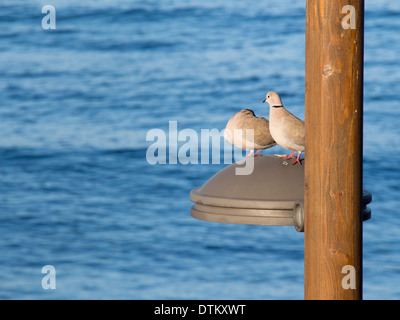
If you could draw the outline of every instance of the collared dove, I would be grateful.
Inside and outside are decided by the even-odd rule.
[[[254,150],[258,150],[253,156],[257,156],[260,151],[276,145],[276,143],[272,137],[269,130],[269,121],[263,117],[256,117],[254,113],[251,109],[245,109],[234,114],[227,124],[224,133],[224,138],[230,143],[235,146],[245,150],[252,150],[247,156],[248,159],[254,152]]]
[[[301,166],[300,158],[301,152],[305,150],[305,123],[284,108],[280,96],[275,92],[269,92],[263,102],[268,102],[270,106],[270,131],[272,136],[277,143],[284,148],[293,151],[290,155],[283,158],[288,159],[292,159],[296,151],[299,153],[293,164],[299,163]]]

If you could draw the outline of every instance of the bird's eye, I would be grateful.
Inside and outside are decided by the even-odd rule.
[[[267,98],[270,98],[269,94]]]

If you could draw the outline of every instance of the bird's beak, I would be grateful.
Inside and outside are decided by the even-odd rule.
[[[267,99],[267,98],[262,101],[264,103],[265,103]]]

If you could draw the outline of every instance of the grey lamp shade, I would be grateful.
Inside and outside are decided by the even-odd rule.
[[[198,219],[208,221],[226,223],[261,225],[295,226],[297,231],[304,231],[304,159],[301,165],[292,165],[291,160],[285,160],[278,156],[269,155],[252,158],[229,165],[214,175],[201,187],[191,191],[190,198],[194,205],[191,209],[191,216]],[[253,173],[246,175],[237,175],[236,169],[245,167],[244,161],[249,165],[247,161],[254,161]],[[370,215],[370,211],[365,205],[372,201],[369,192],[364,192],[364,203],[363,214]]]
[[[195,204],[191,209],[191,215],[195,218],[202,220],[226,223],[232,223],[266,225],[294,225],[294,214],[296,206],[301,206],[304,198],[304,166],[294,165],[289,161],[276,156],[258,156],[244,161],[254,161],[253,173],[246,175],[236,175],[236,168],[243,168],[245,164],[235,163],[226,167],[217,173],[200,188],[192,190],[190,198]]]

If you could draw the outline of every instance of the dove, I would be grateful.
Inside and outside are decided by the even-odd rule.
[[[245,109],[236,113],[228,122],[224,131],[224,139],[235,146],[245,150],[251,150],[246,158],[250,157],[254,152],[255,149],[257,151],[254,156],[258,155],[260,151],[271,147],[277,144],[276,143],[270,133],[269,124],[268,120],[263,117],[256,117],[254,113],[251,109]]]
[[[284,108],[279,94],[275,92],[268,92],[263,103],[268,102],[270,106],[270,131],[272,136],[277,143],[284,148],[293,151],[289,156],[283,157],[286,159],[293,159],[296,152],[299,154],[293,164],[299,163],[301,166],[300,157],[301,153],[305,150],[305,123]]]

